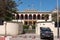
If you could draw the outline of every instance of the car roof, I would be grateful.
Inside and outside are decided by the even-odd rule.
[[[39,27],[42,28],[46,28],[51,29],[48,27]]]
[[[40,30],[51,30],[48,26],[47,28],[45,27],[40,27]]]

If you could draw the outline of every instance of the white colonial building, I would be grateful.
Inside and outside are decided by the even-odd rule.
[[[39,12],[41,11],[31,10],[24,10],[26,11],[18,12],[20,14],[16,15],[18,14],[12,14],[14,15],[13,19],[14,18],[13,22],[14,21],[22,22],[24,25],[36,25],[35,29],[35,33],[39,35],[40,33],[40,27],[49,27],[53,32],[55,37],[56,35],[57,37],[57,28],[55,26],[55,22],[52,21],[52,14],[56,12],[54,11],[44,11],[46,12],[43,11]],[[18,19],[17,18],[18,16]],[[17,19],[17,20],[16,20],[16,19]]]
[[[46,12],[42,12],[34,10],[28,10],[21,12],[17,12],[19,13],[18,16],[19,16],[18,20],[19,22],[23,22],[23,24],[28,25],[36,25],[34,24],[38,21],[42,22],[40,21],[45,21],[46,18],[48,22],[49,21],[52,21],[52,16],[51,18],[52,13],[48,11]],[[17,18],[17,14],[13,14],[14,18],[13,16],[14,20],[12,21],[18,21],[16,20]]]
[[[21,30],[24,31],[22,30],[24,28],[22,27],[23,25],[29,25],[31,27],[31,25],[35,25],[35,32],[37,35],[40,35],[40,27],[49,27],[53,32],[54,33],[54,36],[57,36],[57,28],[55,27],[55,22],[52,21],[52,13],[55,13],[55,11],[51,12],[50,11],[46,11],[44,12],[44,11],[41,11],[41,12],[40,11],[36,11],[36,10],[25,10],[26,11],[18,12],[19,14],[15,14],[13,13],[13,20],[12,21],[18,22],[18,23],[15,23],[13,22],[12,24],[11,22],[8,22],[7,25],[4,24],[4,25],[0,25],[0,31],[2,30],[2,32],[0,32],[0,34],[6,34],[7,33],[8,35],[10,34],[10,35],[17,35],[19,33],[19,27],[21,29],[20,32],[21,32]],[[20,23],[22,23],[22,25]],[[18,24],[19,23],[19,24]]]

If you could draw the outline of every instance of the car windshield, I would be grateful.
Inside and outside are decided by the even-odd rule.
[[[52,31],[48,28],[40,28],[41,31]]]

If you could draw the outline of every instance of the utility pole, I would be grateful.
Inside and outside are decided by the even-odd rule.
[[[58,10],[59,12],[58,5],[58,0],[57,1],[57,38],[59,38],[59,13]]]

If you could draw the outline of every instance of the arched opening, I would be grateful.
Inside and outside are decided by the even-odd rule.
[[[36,14],[34,14],[33,17],[33,19],[36,19]]]
[[[42,20],[44,20],[45,15],[43,13],[42,16]]]
[[[29,25],[32,25],[32,21],[29,21]]]
[[[40,14],[38,14],[37,17],[37,19],[40,19]]]
[[[17,14],[16,17],[16,19],[19,19],[19,14]]]
[[[26,20],[24,24],[27,25],[28,23]]]
[[[21,15],[21,19],[25,18],[24,17],[22,13]]]
[[[25,19],[28,19],[28,15],[26,13],[25,15]]]
[[[33,21],[33,25],[35,25],[36,21]]]
[[[32,19],[32,15],[30,13],[29,18],[30,19]]]

